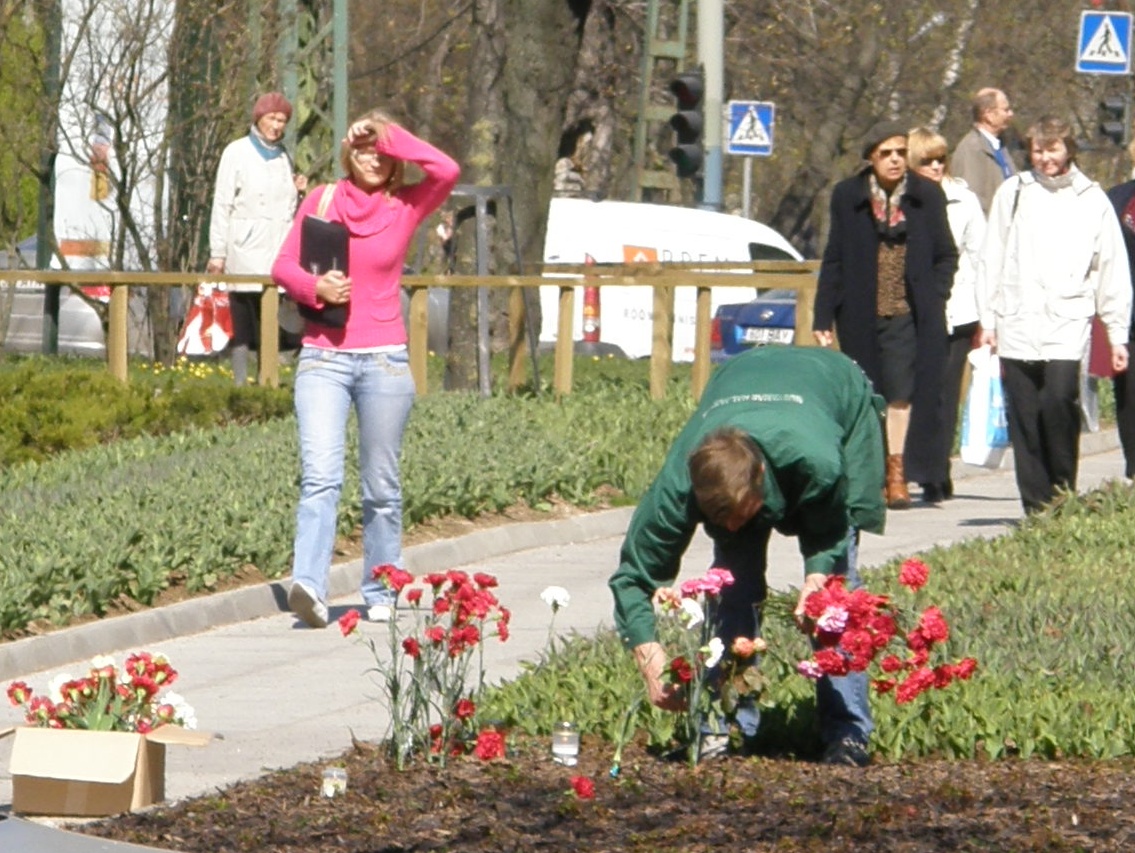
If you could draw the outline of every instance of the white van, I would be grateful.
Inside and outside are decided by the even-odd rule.
[[[598,263],[793,260],[804,259],[780,233],[765,225],[742,217],[696,209],[666,205],[554,197],[550,205],[544,249],[544,263],[583,264],[588,256]],[[618,346],[628,357],[639,358],[651,355],[653,290],[645,286],[605,286],[600,289],[600,342]],[[673,360],[693,361],[696,317],[696,288],[679,286],[675,291],[675,320],[673,332]],[[558,326],[558,286],[541,286],[541,343],[555,342]],[[721,304],[744,302],[756,296],[755,289],[722,287],[711,289],[711,313]],[[583,339],[583,288],[576,287],[573,339]]]

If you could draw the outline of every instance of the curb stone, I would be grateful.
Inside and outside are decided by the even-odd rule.
[[[139,647],[220,627],[287,612],[287,582],[275,581],[192,599],[0,644],[0,681],[94,657],[110,649]],[[552,520],[510,524],[406,548],[404,552],[405,569],[416,574],[439,571],[501,555],[548,545],[567,545],[620,535],[625,531],[634,508],[626,507]],[[347,596],[357,591],[364,561],[359,559],[333,565],[329,580],[329,599]]]

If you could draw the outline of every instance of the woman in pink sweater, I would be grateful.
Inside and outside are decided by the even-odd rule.
[[[444,202],[459,177],[459,167],[450,157],[403,129],[382,113],[374,110],[353,123],[340,147],[340,162],[347,177],[307,195],[271,271],[274,279],[298,303],[318,309],[345,305],[347,321],[341,327],[307,320],[296,371],[295,392],[302,474],[294,549],[293,581],[288,598],[290,609],[313,629],[327,625],[327,581],[337,529],[337,510],[343,481],[346,428],[350,407],[355,406],[359,430],[359,460],[363,510],[363,563],[362,592],[369,620],[386,622],[394,616],[395,594],[371,576],[375,567],[388,564],[401,567],[402,505],[399,464],[402,437],[414,397],[401,310],[400,277],[408,248],[418,225]],[[324,217],[345,224],[350,236],[349,268],[316,275],[300,266],[300,222],[319,208],[323,193],[332,193]],[[412,187],[402,184],[405,163],[418,165],[426,177]]]

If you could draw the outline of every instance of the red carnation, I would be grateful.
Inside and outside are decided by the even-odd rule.
[[[903,662],[895,655],[891,654],[885,656],[880,662],[880,666],[883,671],[887,673],[894,673],[900,671],[903,667]]]
[[[930,568],[921,560],[913,559],[907,559],[901,566],[899,577],[899,582],[913,591],[917,591],[927,583]]]
[[[922,613],[919,623],[918,629],[929,642],[944,642],[949,636],[949,627],[939,608],[931,606]]]
[[[675,658],[671,661],[670,668],[671,673],[675,680],[681,683],[686,684],[692,681],[694,676],[694,672],[693,668],[686,658],[680,656]]]
[[[17,706],[22,705],[27,702],[32,695],[32,689],[25,682],[19,681],[15,681],[10,684],[7,691],[7,694],[12,705]]]
[[[595,788],[593,780],[587,777],[581,776],[576,776],[571,778],[571,785],[577,797],[581,799],[592,799],[595,795]]]
[[[956,678],[963,680],[968,680],[973,674],[977,667],[977,660],[971,657],[967,657],[954,666],[954,674]]]
[[[476,713],[476,706],[470,699],[464,698],[458,701],[455,708],[455,715],[458,719],[465,720],[470,718]]]
[[[503,736],[495,730],[489,729],[481,731],[478,735],[474,750],[474,754],[481,760],[486,761],[505,757],[505,742]]]
[[[896,689],[896,703],[901,704],[908,703],[935,684],[935,676],[933,670],[926,667],[922,667],[912,672]]]
[[[420,656],[421,650],[419,642],[415,637],[407,637],[402,642],[402,647],[407,656],[417,660]]]
[[[408,603],[415,606],[419,604],[423,595],[423,590],[420,588],[415,588],[408,591],[406,597]]]
[[[339,618],[338,623],[340,629],[344,637],[348,636],[355,631],[360,620],[360,615],[357,610],[351,609],[345,613]]]
[[[844,655],[833,649],[821,649],[815,653],[814,658],[815,662],[826,675],[833,676],[842,676],[847,675],[849,668],[848,662]]]
[[[498,586],[498,581],[494,576],[484,573],[476,573],[473,578],[474,582],[483,589],[486,589]]]

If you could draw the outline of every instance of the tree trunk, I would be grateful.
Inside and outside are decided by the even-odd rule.
[[[499,185],[509,187],[523,268],[532,268],[542,260],[542,239],[551,192],[553,169],[564,113],[564,95],[570,84],[578,48],[579,26],[568,0],[473,0],[474,42],[467,125],[470,129],[463,180],[480,186]],[[450,301],[450,343],[446,364],[445,388],[467,390],[477,387],[477,318],[475,289],[462,288],[453,290]],[[487,228],[493,245],[489,271],[515,271],[517,266],[506,202],[501,199]],[[490,294],[493,350],[507,345],[509,291],[502,289]],[[475,216],[458,217],[458,269],[475,271]]]

